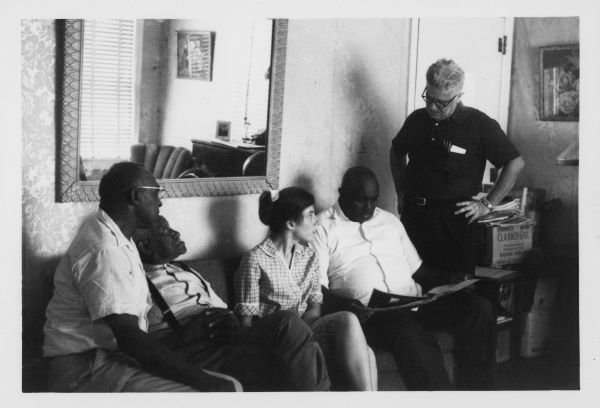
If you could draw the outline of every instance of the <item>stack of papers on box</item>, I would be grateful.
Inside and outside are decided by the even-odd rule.
[[[510,225],[519,225],[528,223],[531,220],[523,215],[523,213],[520,199],[515,199],[504,204],[494,207],[494,210],[483,216],[478,218],[478,223],[493,226],[501,225],[505,226]]]
[[[481,266],[475,266],[475,277],[497,281],[506,281],[515,277],[519,276],[519,272],[509,269],[493,268]]]
[[[528,222],[529,220],[528,218],[521,215],[519,211],[509,210],[495,210],[483,216],[478,218],[478,223],[486,225],[517,225]]]

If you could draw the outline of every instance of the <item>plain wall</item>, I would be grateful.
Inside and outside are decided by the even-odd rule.
[[[556,205],[548,208],[544,215],[540,239],[542,244],[551,247],[567,247],[576,248],[578,241],[578,166],[560,166],[556,164],[556,157],[573,142],[578,140],[579,122],[540,121],[539,86],[540,76],[539,47],[579,43],[579,17],[567,18],[516,18],[515,23],[510,105],[509,110],[508,135],[519,149],[526,164],[519,180],[519,185],[546,189],[546,201],[555,199],[559,200]]]
[[[289,24],[281,153],[280,186],[299,185],[307,188],[317,196],[317,210],[335,203],[341,174],[350,166],[357,164],[370,165],[380,178],[381,190],[380,206],[389,210],[395,209],[395,194],[388,163],[388,151],[392,139],[406,117],[406,101],[410,23],[408,19],[392,20],[291,20]],[[23,326],[25,344],[39,345],[44,311],[49,294],[48,288],[58,259],[65,251],[83,221],[97,210],[97,203],[55,203],[55,93],[54,82],[56,40],[53,20],[22,20],[22,53],[23,147],[22,156]],[[257,194],[230,197],[165,199],[161,211],[187,242],[188,252],[183,259],[239,256],[262,240],[267,231],[257,218]]]

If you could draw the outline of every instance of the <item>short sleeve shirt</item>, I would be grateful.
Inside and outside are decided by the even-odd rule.
[[[406,171],[405,195],[448,200],[456,200],[469,198],[481,190],[481,184],[487,159],[496,167],[503,167],[508,161],[519,157],[519,153],[510,141],[497,122],[479,110],[465,106],[460,103],[451,118],[441,121],[436,121],[429,116],[425,108],[416,110],[408,117],[392,143],[393,150],[399,156],[408,155],[409,161]]]
[[[337,295],[361,301],[365,306],[369,303],[373,289],[408,296],[417,296],[421,294],[421,287],[413,280],[412,275],[421,266],[422,261],[399,219],[395,215],[376,207],[372,218],[362,224],[348,219],[337,204],[319,214],[315,236],[311,244],[319,256],[321,283]]]
[[[320,286],[319,265],[315,252],[310,248],[298,243],[294,245],[291,267],[284,260],[279,254],[271,239],[267,237],[263,242],[246,254],[242,259],[239,267],[234,277],[234,285],[236,296],[236,304],[233,312],[240,316],[252,316],[257,315],[261,317],[280,310],[290,310],[302,317],[309,303],[322,303],[322,294]]]
[[[111,329],[102,319],[112,314],[130,314],[137,317],[139,328],[146,332],[148,328],[147,313],[151,306],[151,300],[142,263],[135,245],[123,235],[120,229],[105,211],[100,210],[84,224],[58,265],[54,279],[54,292],[46,310],[43,351],[45,356],[53,356],[84,352],[96,348],[116,350],[117,344]]]

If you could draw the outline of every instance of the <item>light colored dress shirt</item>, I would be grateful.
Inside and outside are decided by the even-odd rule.
[[[268,237],[244,256],[234,277],[234,286],[236,294],[236,305],[233,311],[240,316],[264,316],[279,310],[288,310],[296,312],[299,316],[303,315],[309,303],[322,303],[322,294],[320,286],[319,263],[316,254],[312,249],[300,244],[294,244],[292,262],[290,268],[279,254],[270,237]]]
[[[148,329],[147,313],[151,306],[151,299],[142,263],[135,245],[132,240],[127,239],[112,219],[103,210],[99,211],[83,225],[58,265],[54,279],[54,292],[46,310],[47,320],[44,327],[44,338],[43,352],[45,356],[55,356],[83,352],[97,348],[117,350],[117,344],[110,327],[101,319],[112,314],[129,314],[137,317],[139,328],[144,331]]]
[[[173,263],[159,265],[152,265],[144,264],[147,276],[153,283],[178,321],[183,325],[192,317],[208,307],[227,308],[227,304],[216,294],[208,282],[201,277],[199,273],[192,269],[188,271]],[[154,304],[148,313],[149,333],[170,328],[157,304]]]
[[[362,224],[351,221],[345,216],[338,203],[334,205],[320,213],[314,239],[311,244],[319,256],[320,266],[321,284],[328,288],[335,294],[348,298],[357,299],[367,306],[373,289],[408,296],[421,296],[421,287],[412,278],[412,274],[419,268],[422,262],[399,219],[391,213],[376,207],[372,218]]]

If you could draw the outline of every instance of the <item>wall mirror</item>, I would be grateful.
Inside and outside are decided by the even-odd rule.
[[[248,19],[234,20],[199,19],[195,20],[57,20],[57,198],[59,202],[99,200],[98,187],[100,178],[113,163],[120,161],[134,161],[142,164],[152,172],[167,191],[167,197],[213,196],[256,193],[278,187],[279,163],[288,20]]]

